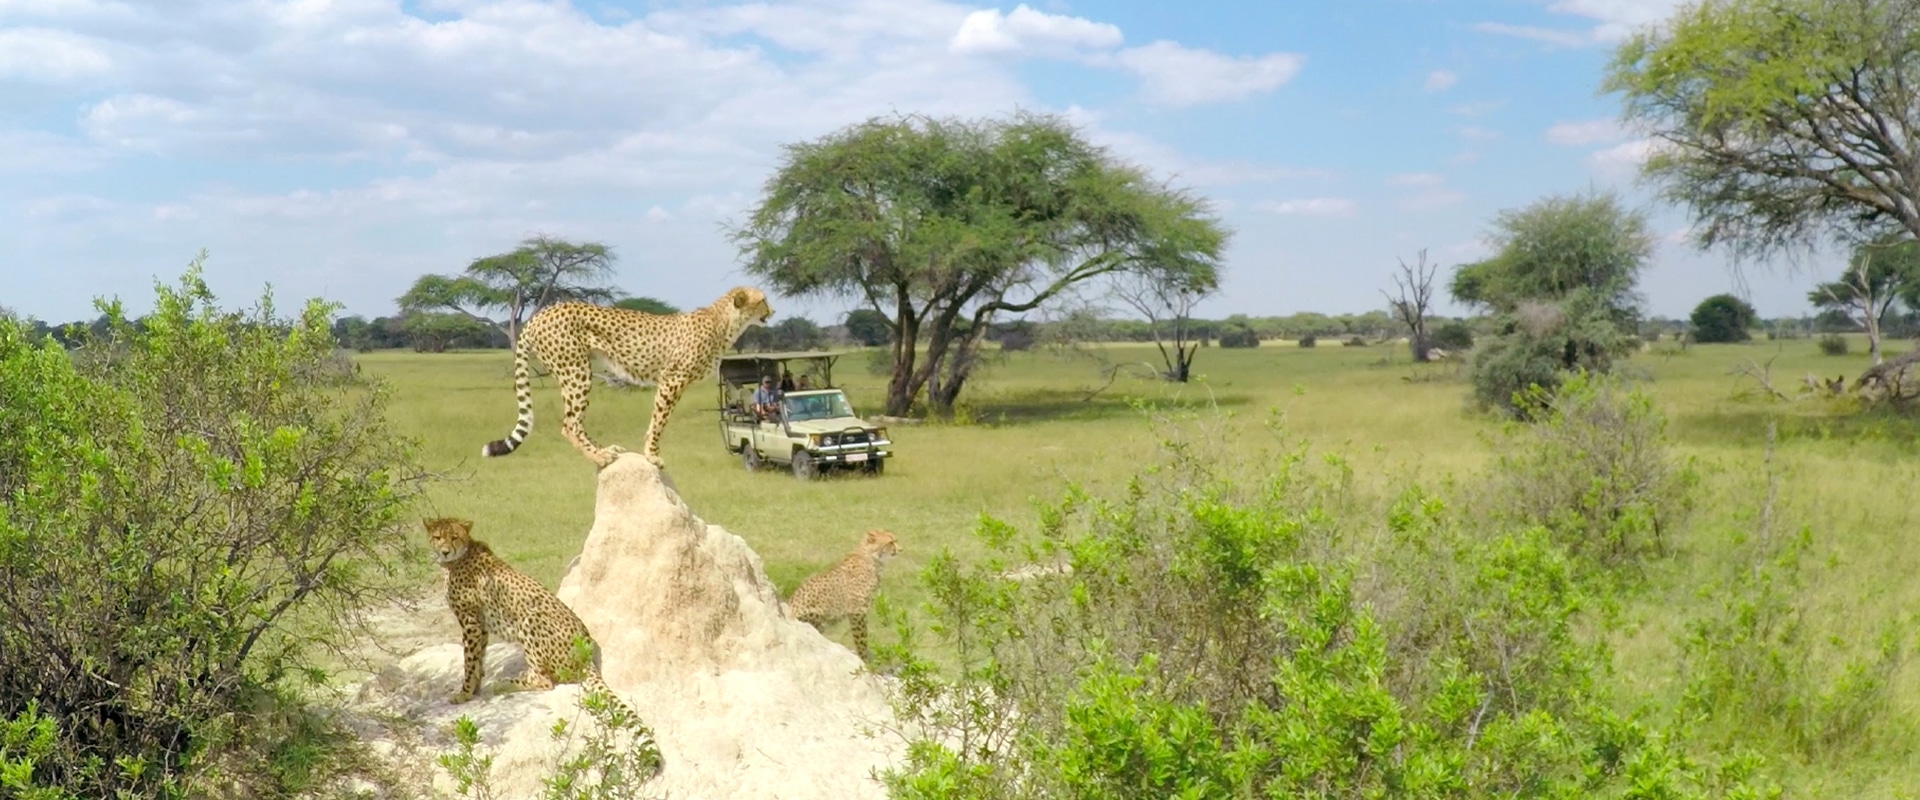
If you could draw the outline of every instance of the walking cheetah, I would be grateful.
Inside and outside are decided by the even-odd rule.
[[[858,546],[837,564],[804,580],[788,598],[787,604],[793,616],[820,629],[826,623],[839,619],[847,620],[857,652],[864,662],[869,656],[866,621],[878,587],[880,569],[884,561],[901,552],[895,537],[890,531],[876,528],[867,531]]]
[[[522,646],[527,663],[526,672],[512,683],[525,690],[551,689],[555,682],[573,682],[576,673],[584,690],[601,692],[637,722],[635,746],[652,751],[656,773],[661,766],[656,745],[636,710],[612,691],[599,674],[597,648],[581,619],[550,591],[494,554],[486,543],[471,538],[472,520],[449,518],[423,519],[435,559],[448,571],[447,599],[462,631],[464,675],[460,691],[448,699],[455,705],[470,700],[481,687],[489,633]],[[575,641],[584,642],[591,650],[585,653],[575,652]]]
[[[598,467],[604,467],[626,450],[617,445],[600,448],[586,434],[583,421],[592,382],[592,360],[601,358],[616,376],[630,382],[655,381],[654,406],[642,453],[656,467],[663,466],[657,447],[668,417],[686,386],[710,374],[720,358],[749,326],[764,325],[773,313],[763,292],[749,287],[736,287],[708,306],[685,313],[662,315],[576,302],[560,303],[542,308],[529,319],[514,345],[514,383],[518,408],[517,423],[506,438],[483,445],[483,456],[505,456],[519,447],[532,428],[533,412],[528,375],[528,352],[539,358],[557,379],[563,405],[561,432],[566,439]]]

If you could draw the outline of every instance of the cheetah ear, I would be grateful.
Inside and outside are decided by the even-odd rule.
[[[456,523],[463,534],[470,534],[472,529],[473,524],[472,520],[464,519],[456,520]]]
[[[744,288],[736,287],[730,293],[735,308],[745,308],[750,302],[748,291]]]

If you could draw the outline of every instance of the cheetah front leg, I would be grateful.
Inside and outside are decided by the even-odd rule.
[[[488,635],[480,612],[476,609],[455,612],[462,634],[464,676],[461,690],[449,698],[449,704],[461,704],[467,702],[478,692],[483,678],[485,652],[488,645]]]
[[[553,374],[560,389],[563,409],[560,427],[562,434],[574,447],[599,468],[607,467],[624,449],[617,447],[600,448],[588,436],[584,427],[584,416],[592,383],[592,374],[588,362],[583,359],[577,363],[553,367]]]
[[[678,400],[688,383],[684,378],[662,376],[656,385],[656,392],[653,411],[642,451],[645,458],[657,468],[663,468],[664,464],[658,453],[659,443],[669,417]]]

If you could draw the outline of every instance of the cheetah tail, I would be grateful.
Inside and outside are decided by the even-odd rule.
[[[650,773],[641,779],[650,780],[664,770],[664,761],[652,732],[634,708],[612,690],[604,681],[596,670],[589,670],[581,682],[584,691],[602,693],[606,698],[626,712],[632,720],[633,741],[632,748],[645,754],[650,764]]]
[[[530,432],[533,422],[533,408],[531,397],[528,360],[524,349],[525,331],[514,343],[514,382],[517,405],[517,421],[511,432],[503,439],[492,441],[483,446],[483,457],[504,456],[514,452]]]

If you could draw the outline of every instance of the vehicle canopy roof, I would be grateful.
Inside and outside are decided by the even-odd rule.
[[[754,384],[764,377],[779,378],[784,362],[796,360],[825,362],[820,378],[830,387],[832,365],[837,358],[855,351],[843,350],[839,351],[796,351],[730,354],[722,356],[716,371],[720,384],[732,386]]]

